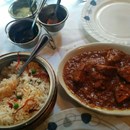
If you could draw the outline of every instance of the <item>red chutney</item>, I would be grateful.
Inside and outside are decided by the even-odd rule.
[[[91,106],[104,108],[111,109],[126,109],[130,108],[130,56],[119,50],[110,48],[111,49],[105,49],[96,51],[87,51],[77,55],[68,60],[66,64],[65,65],[63,72],[63,77],[66,84],[73,93],[82,101]]]

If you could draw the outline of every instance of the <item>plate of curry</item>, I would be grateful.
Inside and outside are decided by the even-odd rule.
[[[75,100],[77,102],[83,106],[90,109],[106,114],[115,115],[130,115],[130,47],[128,46],[123,45],[119,44],[103,43],[91,43],[86,45],[76,48],[72,50],[68,53],[66,55],[62,60],[59,66],[58,71],[58,80],[61,85],[69,96]]]

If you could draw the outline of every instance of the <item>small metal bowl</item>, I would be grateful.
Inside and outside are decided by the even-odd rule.
[[[53,14],[56,6],[56,4],[51,4],[49,5],[48,5],[44,7],[43,7],[38,16],[38,20],[40,24],[46,28],[49,32],[57,32],[59,31],[63,28],[68,17],[68,12],[66,8],[62,5],[60,5],[57,13],[57,17],[59,21],[60,22],[58,22],[55,24],[47,24],[47,21],[50,15]]]
[[[37,6],[36,2],[32,3],[34,5],[30,6],[32,5],[29,6],[29,3],[26,1],[22,0],[18,0],[14,2],[10,5],[10,6],[8,10],[9,13],[11,17],[15,19],[28,18],[32,17],[36,14],[37,10]]]
[[[49,76],[50,82],[50,84],[48,96],[45,102],[41,107],[33,116],[26,120],[20,123],[13,125],[6,126],[2,125],[0,125],[0,130],[20,130],[24,128],[29,129],[33,129],[39,125],[37,124],[39,124],[47,118],[52,111],[54,107],[56,100],[57,95],[56,78],[54,71],[50,64],[44,59],[39,56],[36,56],[33,61],[37,63],[44,69],[45,69]],[[28,52],[11,52],[13,53],[8,53],[4,55],[0,56],[0,72],[3,67],[7,66],[14,61],[17,61],[19,56],[21,61],[26,61],[30,55],[30,53]]]
[[[35,24],[32,30],[31,28],[33,21],[34,20],[27,18],[29,19],[25,19],[15,20],[8,23],[5,28],[5,31],[9,39],[13,44],[25,49],[27,49],[31,48],[35,46],[39,39],[39,37],[41,33],[41,29],[38,23]]]

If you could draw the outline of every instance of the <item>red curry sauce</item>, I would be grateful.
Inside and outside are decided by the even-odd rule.
[[[65,65],[63,74],[64,80],[67,85],[78,98],[82,101],[91,106],[101,107],[109,109],[123,109],[130,108],[130,56],[119,50],[109,48],[111,49],[107,49],[96,51],[87,51],[75,56],[68,60],[68,61]]]

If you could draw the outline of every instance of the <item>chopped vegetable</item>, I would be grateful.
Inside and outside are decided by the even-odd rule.
[[[37,77],[43,79],[44,81],[48,81],[49,79],[49,75],[43,71],[40,72],[35,74],[34,73],[34,77]]]
[[[35,68],[34,70],[33,68],[31,71],[32,74],[35,74],[36,72]]]
[[[9,102],[8,103],[9,107],[12,109],[13,108],[13,104]]]
[[[14,109],[18,109],[19,108],[19,104],[17,103],[16,102],[13,106]]]
[[[30,103],[28,102],[35,102],[35,100],[31,98],[30,98],[26,100],[23,106],[18,109],[17,110],[14,114],[16,115],[16,113],[22,109],[27,106],[28,110],[29,110],[28,106]],[[31,105],[32,107],[32,104]],[[36,105],[36,104],[35,103],[35,105]]]
[[[21,92],[16,92],[16,98],[18,99],[22,99],[23,93]]]

